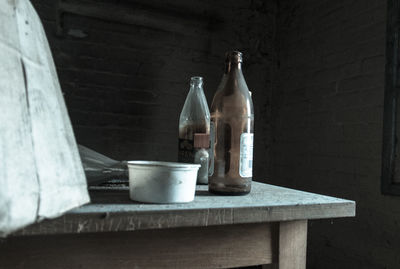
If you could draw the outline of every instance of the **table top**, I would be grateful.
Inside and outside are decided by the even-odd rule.
[[[79,208],[70,211],[58,218],[51,220],[46,220],[28,227],[14,234],[15,236],[26,235],[109,232],[185,227],[205,227],[203,226],[283,221],[305,219],[315,219],[345,217],[355,216],[355,201],[342,199],[285,188],[257,182],[253,182],[251,193],[244,196],[220,196],[209,193],[206,186],[197,186],[196,195],[194,202],[179,204],[148,204],[130,201],[128,187],[111,188],[97,187],[90,191],[92,202]]]

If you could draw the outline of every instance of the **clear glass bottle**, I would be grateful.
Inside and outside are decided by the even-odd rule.
[[[209,177],[209,191],[217,194],[236,195],[241,195],[249,193],[251,189],[253,154],[253,145],[254,111],[251,97],[241,69],[242,57],[242,53],[236,51],[227,53],[228,60],[225,74],[223,80],[214,96],[211,108],[211,123],[213,131],[212,137],[214,137],[212,143],[214,168]]]
[[[202,77],[192,77],[190,83],[190,89],[181,112],[179,122],[179,138],[178,161],[188,163],[196,163],[196,161],[202,166],[199,170],[198,179],[199,183],[208,184],[203,180],[208,177],[208,155],[207,158],[207,168],[203,167],[205,165],[204,156],[204,151],[199,152],[203,147],[208,153],[209,147],[210,121],[210,113],[204,93],[203,88],[203,81]],[[196,152],[198,153],[199,153],[195,162]],[[203,173],[207,173],[204,176]]]

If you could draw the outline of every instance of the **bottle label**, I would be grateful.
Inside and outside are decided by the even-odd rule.
[[[242,133],[240,139],[240,158],[239,169],[239,173],[241,177],[252,177],[253,155],[253,148],[254,134],[252,133]]]
[[[194,163],[194,142],[193,140],[185,139],[179,139],[178,159],[179,162],[188,163]]]

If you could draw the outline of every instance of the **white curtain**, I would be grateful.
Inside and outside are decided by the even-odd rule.
[[[39,18],[31,4],[28,0],[0,0],[0,235],[6,235],[25,226],[45,218],[51,218],[56,217],[73,208],[89,202],[86,182],[76,143],[62,94],[46,36]]]

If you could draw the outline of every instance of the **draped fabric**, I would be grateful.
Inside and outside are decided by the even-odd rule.
[[[52,218],[60,215],[66,211],[89,202],[86,181],[73,132],[57,76],[54,64],[44,30],[39,18],[31,4],[28,0],[0,0],[0,235],[5,235],[44,218]]]

